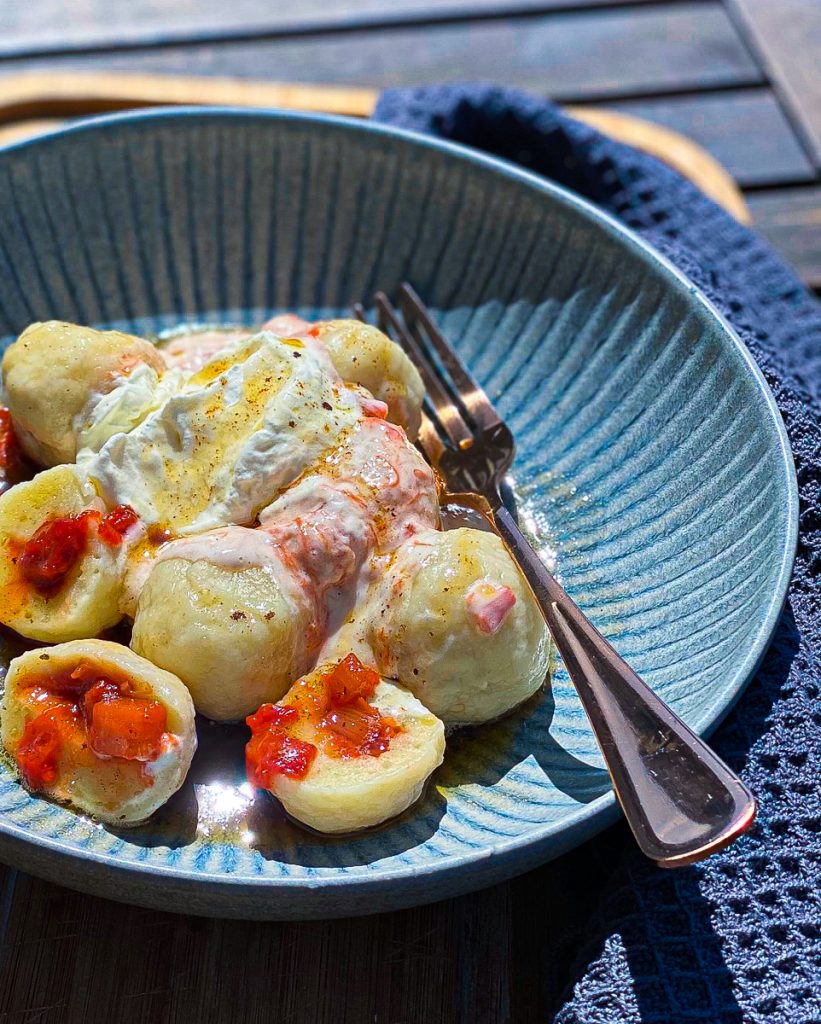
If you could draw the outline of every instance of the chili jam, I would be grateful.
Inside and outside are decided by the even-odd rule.
[[[93,531],[106,544],[112,547],[120,545],[127,530],[139,521],[136,512],[128,506],[120,505],[104,516],[96,510],[88,510],[80,513],[45,521],[25,544],[17,560],[17,565],[23,579],[45,597],[58,591],[79,560],[86,553]]]
[[[17,747],[15,758],[24,780],[31,790],[40,790],[53,784],[57,779],[61,756],[65,753],[88,754],[107,760],[116,759],[132,762],[154,761],[162,753],[167,723],[166,708],[159,702],[134,696],[132,684],[126,680],[116,681],[95,672],[87,666],[81,665],[75,669],[34,684],[30,692],[34,702],[45,709],[27,722]],[[146,784],[152,784],[151,776],[144,776]]]
[[[257,787],[270,788],[272,777],[278,774],[300,779],[306,776],[318,752],[317,744],[300,739],[292,733],[300,723],[309,722],[313,736],[328,756],[342,758],[379,756],[387,750],[393,737],[403,731],[401,726],[369,703],[381,678],[376,671],[364,665],[352,652],[338,664],[325,673],[306,677],[288,696],[284,704],[266,704],[246,720],[253,735],[246,748],[246,767],[249,781]]]

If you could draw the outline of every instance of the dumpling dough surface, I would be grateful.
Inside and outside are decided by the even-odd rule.
[[[55,701],[48,684],[75,671],[131,684],[131,696],[161,703],[166,712],[166,722],[162,753],[154,760],[140,761],[94,755],[84,730],[80,729],[74,738],[67,737],[59,749],[56,778],[47,788],[37,790],[54,799],[68,804],[104,822],[124,826],[137,824],[148,817],[182,786],[197,745],[192,701],[185,687],[177,677],[157,667],[120,644],[100,640],[78,640],[48,648],[31,650],[10,662],[0,714],[0,734],[4,748],[15,758],[27,724]]]
[[[355,320],[334,320],[320,322],[314,326],[319,338],[328,349],[335,367],[343,379],[363,386],[377,399],[387,404],[389,421],[404,427],[410,439],[415,441],[420,425],[424,386],[418,371],[401,347],[376,328]]]
[[[253,549],[244,568],[239,561],[243,541],[230,539],[245,534],[252,547],[265,543],[254,531],[237,527],[218,532],[227,536],[222,555],[229,565],[198,559],[195,548],[188,558],[172,558],[155,564],[137,604],[131,643],[134,650],[158,665],[178,675],[189,688],[198,712],[216,721],[234,721],[252,713],[265,701],[276,701],[309,665],[311,624],[315,614],[276,563],[274,555],[258,557]],[[221,549],[215,547],[203,550],[202,555],[217,560]]]
[[[549,640],[543,617],[531,593],[500,539],[495,534],[465,528],[446,532],[429,531],[418,535],[400,548],[381,590],[381,606],[372,619],[371,641],[381,674],[401,680],[435,715],[453,724],[479,723],[495,719],[531,696],[543,683],[548,672]]]
[[[116,331],[101,331],[58,321],[31,324],[7,350],[3,358],[3,378],[8,404],[21,446],[37,462],[45,466],[72,462],[76,459],[78,426],[93,399],[109,393],[125,378],[142,365],[158,375],[165,371],[165,362],[151,342]]]

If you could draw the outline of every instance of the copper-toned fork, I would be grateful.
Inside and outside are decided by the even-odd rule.
[[[732,842],[751,824],[757,811],[754,797],[733,771],[647,686],[597,630],[548,571],[502,500],[501,487],[514,459],[515,445],[512,433],[440,331],[412,287],[404,283],[398,291],[399,313],[381,291],[374,297],[378,325],[400,343],[417,366],[425,384],[427,409],[420,433],[420,446],[445,479],[450,492],[471,492],[482,499],[491,522],[517,562],[534,593],[595,733],[624,814],[642,851],[662,867],[679,867],[701,860]],[[353,308],[359,319],[366,319],[362,304]]]

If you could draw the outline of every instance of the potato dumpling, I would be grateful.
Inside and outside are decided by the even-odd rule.
[[[337,668],[354,665],[375,679],[365,700],[360,695],[341,703],[322,696],[323,679],[335,669],[325,665],[297,682],[278,705],[266,705],[248,720],[254,734],[245,754],[251,783],[270,790],[291,817],[322,833],[348,833],[379,824],[401,813],[420,797],[427,779],[443,760],[445,746],[444,725],[403,687],[379,679],[378,674],[350,654]]]
[[[105,507],[91,486],[73,466],[64,465],[45,470],[31,480],[16,485],[0,497],[0,622],[26,637],[44,642],[56,642],[94,636],[119,622],[118,599],[122,585],[126,545],[115,536],[113,544],[103,541],[97,529],[106,516]]]
[[[187,376],[199,371],[222,350],[248,337],[250,331],[224,328],[215,328],[176,334],[162,341],[158,347],[166,364],[171,368],[180,370]]]
[[[160,374],[166,368],[162,356],[149,341],[115,331],[101,331],[58,321],[31,324],[7,350],[3,358],[3,378],[8,404],[21,445],[28,455],[41,465],[50,466],[74,461],[77,453],[77,422],[94,398],[108,393],[138,366],[145,365]]]
[[[531,696],[543,683],[548,672],[549,636],[536,601],[504,545],[495,534],[464,528],[446,532],[427,531],[400,547],[386,583],[384,614],[375,616],[371,639],[380,672],[405,684],[435,714],[448,723],[480,723],[497,718]]]
[[[57,646],[32,650],[11,661],[0,711],[0,736],[28,788],[113,825],[128,826],[144,821],[182,785],[197,745],[192,700],[180,680],[118,644],[100,640],[77,640]]]
[[[197,711],[215,721],[234,721],[252,713],[265,701],[277,701],[308,666],[308,640],[313,616],[307,602],[301,603],[270,567],[230,568],[207,561],[172,558],[155,564],[137,604],[131,643],[133,649],[156,664],[177,674],[190,689]]]
[[[376,398],[388,404],[388,420],[403,427],[411,440],[415,440],[420,426],[424,385],[416,368],[402,349],[375,327],[355,320],[333,320],[316,323],[314,329],[329,351],[336,370],[344,380],[363,386]]]

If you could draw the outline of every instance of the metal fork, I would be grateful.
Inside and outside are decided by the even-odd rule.
[[[398,294],[399,314],[382,291],[374,297],[378,326],[401,344],[423,376],[430,415],[424,414],[419,445],[446,481],[450,492],[469,492],[480,497],[491,523],[514,557],[534,594],[583,705],[607,765],[618,800],[641,850],[661,867],[679,867],[701,860],[732,842],[754,821],[756,800],[736,774],[657,697],[590,622],[546,568],[502,500],[501,487],[513,461],[515,445],[512,433],[447,341],[411,286],[403,283]],[[365,308],[357,303],[354,315],[366,322]]]

